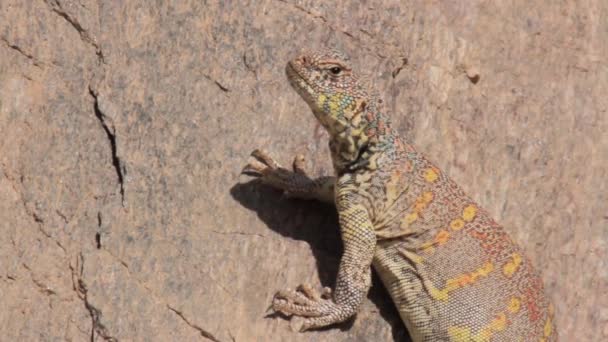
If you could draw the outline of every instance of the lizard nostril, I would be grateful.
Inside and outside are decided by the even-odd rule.
[[[301,56],[300,58],[300,62],[303,64],[307,64],[308,60],[306,57],[307,56]]]

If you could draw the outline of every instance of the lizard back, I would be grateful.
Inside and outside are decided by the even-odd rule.
[[[554,327],[553,308],[544,295],[542,281],[521,249],[511,239],[502,227],[497,223],[453,181],[411,146],[404,144],[399,154],[378,163],[384,166],[364,177],[373,186],[360,188],[374,196],[372,218],[378,239],[373,265],[389,292],[415,341],[516,341],[519,336],[524,341],[555,341],[557,337]]]

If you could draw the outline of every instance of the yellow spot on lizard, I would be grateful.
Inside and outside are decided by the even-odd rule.
[[[463,220],[467,222],[471,222],[475,217],[476,216],[477,208],[475,205],[470,205],[466,207],[465,207],[463,211],[462,216]]]
[[[399,249],[398,252],[405,257],[410,260],[417,264],[419,264],[423,262],[423,257],[413,252],[411,252],[405,249]]]
[[[329,104],[330,112],[334,115],[338,114],[337,113],[337,111],[340,107],[341,103],[341,96],[340,94],[336,94],[338,95],[331,96],[329,100]]]
[[[453,327],[448,327],[448,334],[452,342],[470,342],[471,340],[471,329],[462,327],[452,326]]]
[[[505,329],[507,322],[506,315],[502,312],[494,319],[484,328],[475,336],[473,337],[473,341],[489,341],[494,333],[502,331]]]
[[[414,207],[414,211],[417,212],[422,212],[433,199],[434,195],[431,191],[428,191],[424,193],[419,197],[416,200]]]
[[[506,316],[504,313],[500,313],[497,317],[492,320],[487,326],[483,328],[476,334],[472,336],[471,329],[467,327],[462,327],[454,326],[448,328],[448,334],[452,342],[490,342],[492,336],[495,332],[499,332],[504,330],[506,326],[507,322]]]
[[[437,180],[438,176],[438,171],[436,168],[432,167],[426,170],[424,174],[424,177],[427,182],[432,183]]]
[[[449,297],[448,295],[448,291],[446,289],[442,290],[440,290],[435,287],[431,284],[430,286],[427,286],[429,289],[430,296],[437,300],[443,301],[447,301]]]
[[[552,331],[552,326],[551,317],[548,317],[548,318],[544,326],[544,335],[545,337],[549,337],[551,335]]]
[[[463,228],[464,226],[464,221],[460,218],[458,218],[451,221],[450,226],[452,230],[457,231]]]
[[[448,328],[448,334],[452,342],[491,342],[493,335],[497,332],[504,331],[509,322],[507,319],[507,312],[515,313],[519,311],[521,304],[521,300],[516,297],[512,297],[505,311],[499,313],[486,325],[480,329],[474,334],[471,332],[471,328],[467,327],[452,326]],[[547,329],[552,329],[550,325],[549,328],[545,325],[544,337],[547,337]],[[540,342],[545,342],[545,338],[541,338]]]
[[[418,219],[418,214],[415,212],[411,213],[409,213],[409,214],[405,216],[404,220],[407,224],[408,225],[412,223]]]
[[[508,277],[510,277],[516,272],[520,265],[522,261],[522,260],[521,256],[517,253],[513,253],[511,256],[512,260],[506,263],[503,267],[503,274]]]
[[[318,106],[322,108],[324,105],[327,99],[327,98],[324,94],[320,94],[317,99]]]
[[[510,312],[513,313],[517,313],[520,309],[521,305],[521,301],[520,299],[516,297],[512,297],[510,300],[508,307],[507,307]]]

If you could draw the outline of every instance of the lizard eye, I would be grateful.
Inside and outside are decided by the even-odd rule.
[[[332,67],[330,70],[332,74],[336,75],[341,74],[339,73],[343,70],[339,67]]]

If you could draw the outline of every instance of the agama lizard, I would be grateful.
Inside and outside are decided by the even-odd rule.
[[[376,270],[395,303],[401,317],[414,341],[557,341],[557,334],[554,324],[554,310],[544,293],[542,281],[523,252],[489,214],[464,193],[456,183],[400,137],[392,127],[379,96],[361,81],[352,68],[349,58],[337,50],[301,54],[287,64],[286,73],[291,84],[307,103],[316,117],[330,135],[330,145],[335,177],[309,178],[304,171],[302,155],[295,158],[292,171],[282,167],[264,152],[257,150],[252,153],[254,159],[243,169],[245,173],[259,177],[261,181],[295,196],[335,203],[338,211],[341,235],[344,247],[334,292],[327,288],[320,294],[309,285],[301,285],[298,289],[277,292],[272,302],[274,311],[304,317],[300,331],[322,327],[347,320],[356,314],[371,285],[371,265]]]

